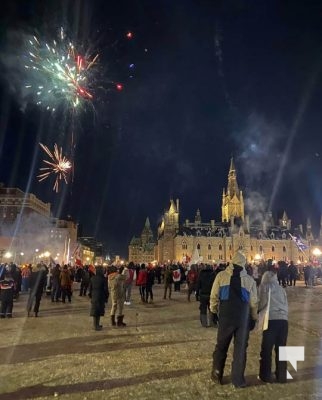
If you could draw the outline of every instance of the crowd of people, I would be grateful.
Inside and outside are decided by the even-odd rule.
[[[0,282],[1,318],[12,318],[14,299],[18,299],[20,293],[28,293],[27,306],[27,315],[38,317],[42,294],[47,293],[53,302],[72,303],[73,287],[77,281],[79,288],[79,296],[88,296],[90,300],[90,315],[93,319],[93,327],[96,331],[103,330],[99,319],[105,315],[105,309],[109,298],[111,303],[110,312],[111,325],[120,328],[125,327],[124,316],[124,306],[131,306],[133,289],[138,288],[141,304],[152,304],[154,300],[153,287],[156,283],[163,286],[163,300],[171,299],[174,292],[180,292],[183,285],[187,301],[191,302],[193,296],[199,305],[201,327],[218,327],[217,340],[213,356],[212,380],[222,385],[227,354],[232,338],[234,342],[234,347],[231,377],[233,385],[238,389],[246,386],[244,375],[249,334],[257,324],[263,332],[260,356],[259,379],[265,382],[273,382],[271,370],[273,347],[276,353],[275,374],[277,382],[286,382],[286,363],[278,360],[278,347],[286,345],[288,330],[288,308],[285,288],[296,285],[297,280],[303,277],[306,286],[313,286],[317,278],[322,276],[320,269],[309,265],[299,269],[293,262],[288,263],[281,261],[275,263],[271,260],[257,264],[247,264],[245,256],[238,250],[231,262],[217,265],[197,264],[190,265],[180,264],[155,265],[149,264],[136,265],[132,262],[125,265],[99,266],[87,266],[53,265],[48,267],[44,263],[19,267],[13,263],[0,265]]]

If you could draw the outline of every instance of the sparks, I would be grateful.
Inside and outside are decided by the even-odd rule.
[[[52,174],[56,175],[55,183],[54,183],[53,189],[57,194],[59,190],[59,182],[63,179],[67,185],[67,174],[72,166],[71,162],[64,156],[62,154],[62,148],[58,148],[57,144],[54,145],[54,150],[52,153],[49,148],[41,143],[39,143],[41,147],[46,153],[52,161],[44,160],[43,161],[47,166],[40,168],[41,173],[37,176],[40,182],[48,178]]]
[[[53,110],[63,103],[69,107],[75,108],[93,99],[93,92],[95,69],[99,55],[91,56],[85,52],[85,54],[80,54],[74,44],[68,40],[62,27],[59,37],[51,43],[42,42],[39,38],[34,37],[28,41],[29,50],[27,51],[28,61],[24,66],[30,73],[30,81],[25,86],[28,90],[41,98],[41,104],[45,105],[47,109]]]

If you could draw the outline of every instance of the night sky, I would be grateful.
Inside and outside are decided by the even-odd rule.
[[[256,220],[270,208],[276,220],[285,209],[295,224],[304,223],[310,216],[315,232],[319,229],[322,195],[322,97],[322,1],[304,1],[188,0],[136,0],[94,1],[7,0],[1,2],[0,39],[0,180],[9,186],[32,192],[44,201],[52,203],[53,215],[64,218],[68,215],[81,224],[83,236],[94,236],[103,242],[107,252],[126,256],[128,243],[132,236],[140,234],[148,215],[154,230],[171,198],[180,198],[182,220],[193,219],[198,207],[203,220],[221,220],[221,190],[226,186],[230,157],[234,156],[240,186],[244,191],[249,212]],[[53,179],[38,183],[37,176],[43,157],[39,141],[52,147],[55,142],[67,149],[71,134],[71,125],[63,110],[52,114],[25,96],[23,91],[24,77],[19,72],[19,54],[26,50],[15,45],[19,37],[33,32],[51,39],[61,26],[67,27],[76,43],[88,43],[101,54],[93,104],[78,114],[73,128],[75,139],[73,179],[56,194],[52,189]],[[124,84],[122,92],[114,89],[117,82]],[[129,41],[125,34],[130,31],[134,37]]]

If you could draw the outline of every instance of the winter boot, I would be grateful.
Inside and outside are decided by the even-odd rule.
[[[122,316],[118,316],[117,319],[117,326],[120,327],[125,327],[126,325],[123,321],[124,315],[120,315]]]
[[[100,317],[93,317],[93,320],[94,330],[98,331],[102,330],[102,325],[99,325],[100,319]]]
[[[222,385],[223,383],[223,373],[221,371],[217,370],[213,367],[211,373],[211,380],[216,383]]]
[[[111,315],[111,322],[112,326],[116,326],[115,315]]]
[[[200,320],[202,327],[206,327],[206,328],[208,327],[208,323],[207,314],[200,314]]]

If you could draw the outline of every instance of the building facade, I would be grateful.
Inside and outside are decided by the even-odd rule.
[[[285,211],[279,220],[275,222],[270,211],[259,221],[250,221],[249,215],[245,214],[243,193],[239,188],[236,170],[233,159],[231,159],[229,171],[227,188],[223,188],[222,201],[222,215],[220,223],[213,220],[202,222],[201,210],[197,209],[194,221],[187,220],[180,224],[180,217],[179,200],[170,200],[169,208],[165,211],[157,233],[157,242],[155,246],[155,258],[159,263],[178,262],[183,262],[190,259],[196,250],[204,263],[211,263],[229,262],[237,250],[241,250],[247,257],[248,262],[252,262],[270,259],[277,261],[281,260],[288,261],[292,260],[298,263],[305,263],[310,257],[310,246],[314,241],[310,220],[307,222],[305,236],[301,225],[293,228],[290,220]],[[129,248],[129,261],[141,262],[145,255],[144,248],[139,240],[134,238],[131,242]],[[299,248],[292,237],[300,238],[307,249],[302,252]],[[148,251],[152,254],[152,248]]]
[[[60,263],[66,263],[70,261],[71,251],[75,248],[77,241],[77,224],[70,220],[63,220],[51,217],[51,207],[50,203],[45,203],[39,199],[33,194],[24,192],[18,188],[7,188],[0,184],[0,250],[1,262],[5,262],[4,257],[7,253],[8,256],[6,261],[12,261],[18,263],[35,263],[42,260],[48,262],[53,260]]]
[[[146,218],[145,224],[140,237],[133,237],[129,245],[129,261],[133,261],[136,264],[146,263],[150,263],[156,260],[156,248],[157,248],[156,244],[150,224],[149,218]]]

